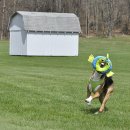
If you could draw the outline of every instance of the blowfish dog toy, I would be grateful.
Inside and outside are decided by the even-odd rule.
[[[106,57],[104,56],[98,56],[94,58],[95,57],[91,54],[88,59],[88,60],[92,65],[92,67],[94,70],[89,80],[88,87],[88,89],[86,89],[90,92],[88,92],[89,94],[87,99],[85,100],[88,104],[91,103],[92,97],[91,95],[97,91],[103,88],[106,83],[105,83],[107,78],[112,77],[114,73],[110,70],[112,70],[112,63],[110,59],[109,60],[109,55],[108,53]]]
[[[114,73],[110,70],[112,70],[112,63],[110,59],[109,60],[109,55],[108,53],[106,57],[104,56],[98,56],[94,58],[94,56],[92,55],[90,55],[88,60],[91,64],[92,62],[92,65],[93,69],[102,74],[106,74],[107,77],[109,77],[113,75]]]

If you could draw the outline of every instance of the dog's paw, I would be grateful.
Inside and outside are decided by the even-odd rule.
[[[87,99],[85,99],[85,103],[86,101],[87,105],[91,105],[91,100],[89,103]]]
[[[91,105],[91,102],[88,103],[87,101],[87,105]]]
[[[90,98],[88,98],[84,100],[88,103],[91,103],[92,99],[92,96],[88,97]]]

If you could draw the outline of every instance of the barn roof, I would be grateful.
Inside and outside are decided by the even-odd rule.
[[[31,12],[21,11],[17,11],[11,18],[12,21],[13,17],[18,14],[22,16],[24,24],[24,30],[33,31],[47,31],[64,32],[81,32],[81,30],[79,20],[77,16],[75,14],[71,13],[56,13],[40,12]]]

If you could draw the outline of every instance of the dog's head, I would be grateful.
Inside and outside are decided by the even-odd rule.
[[[109,77],[113,75],[114,73],[110,70],[112,70],[112,63],[110,59],[109,60],[109,55],[108,53],[106,57],[104,56],[98,56],[94,58],[94,56],[92,55],[89,56],[88,60],[91,64],[92,62],[92,67],[98,72],[104,74],[106,74],[107,77]]]

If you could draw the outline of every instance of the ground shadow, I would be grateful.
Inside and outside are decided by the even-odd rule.
[[[85,107],[87,108],[82,108],[81,111],[83,111],[85,113],[89,114],[93,114],[99,110],[99,108]]]
[[[89,107],[85,107],[80,110],[83,111],[85,113],[89,114],[93,114],[97,112],[98,112],[99,108],[100,107],[95,107],[97,108],[90,106]],[[107,109],[109,108],[105,107],[105,112],[109,110]]]

